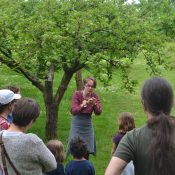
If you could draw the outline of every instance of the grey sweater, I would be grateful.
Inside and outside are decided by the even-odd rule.
[[[11,160],[21,175],[42,175],[46,172],[50,171],[56,168],[56,162],[55,158],[51,152],[48,149],[43,142],[37,135],[33,134],[29,134],[21,133],[9,135],[10,131],[4,131],[3,136],[3,141],[7,152]],[[9,163],[6,160],[7,164],[7,167],[9,175],[16,175]],[[0,165],[2,168],[1,152],[0,154]],[[1,134],[2,130],[0,133]]]

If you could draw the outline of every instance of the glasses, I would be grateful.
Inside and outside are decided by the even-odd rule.
[[[94,88],[94,85],[92,85],[86,84],[85,86],[89,88]]]

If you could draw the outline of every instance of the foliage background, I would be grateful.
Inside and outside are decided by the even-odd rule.
[[[145,79],[150,77],[149,72],[145,70],[146,65],[141,54],[136,59],[135,63],[129,71],[132,78],[137,79],[138,83],[135,89],[135,93],[130,93],[122,88],[122,84],[120,76],[121,72],[117,71],[114,72],[114,76],[108,87],[104,87],[103,84],[98,81],[96,82],[98,83],[96,91],[100,97],[102,104],[103,109],[103,113],[99,117],[93,116],[93,123],[95,131],[97,144],[97,157],[90,156],[90,160],[94,164],[97,175],[103,175],[106,167],[109,164],[112,142],[111,140],[117,129],[117,119],[120,113],[124,111],[128,111],[134,114],[135,121],[138,128],[145,123],[146,117],[143,111],[140,101],[140,91],[142,84]],[[39,103],[41,107],[41,115],[33,127],[29,132],[34,132],[40,137],[44,139],[45,134],[44,126],[45,128],[45,114],[44,105],[41,93],[28,81],[25,78],[6,67],[1,65],[0,68],[1,73],[0,80],[0,88],[3,88],[9,85],[16,85],[21,87],[21,92],[23,97],[30,97],[36,99]],[[65,149],[69,132],[71,119],[70,110],[71,97],[76,88],[74,79],[73,78],[67,90],[61,103],[59,115],[58,138],[60,140],[64,143]],[[175,70],[166,70],[162,67],[159,67],[161,74],[159,75],[165,78],[172,84],[174,91],[175,89]],[[172,43],[168,43],[165,51],[169,58],[170,64],[175,68],[175,42],[170,42]],[[57,74],[55,80],[59,82],[61,75]],[[89,75],[91,73],[83,71],[83,76]],[[70,156],[67,161],[65,159],[65,165],[71,158]],[[172,115],[175,115],[175,111],[173,107]]]

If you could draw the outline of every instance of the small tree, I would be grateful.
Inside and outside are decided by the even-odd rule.
[[[44,1],[36,0],[20,0],[11,2],[10,0],[0,0],[0,10],[1,14],[0,21],[0,59],[1,63],[5,64],[10,68],[19,73],[24,75],[35,86],[42,92],[46,109],[46,135],[47,139],[56,137],[56,133],[59,107],[61,100],[74,73],[83,68],[90,69],[96,77],[97,77],[106,84],[111,77],[114,69],[121,69],[124,85],[130,90],[132,90],[132,86],[135,82],[128,78],[127,69],[134,59],[136,55],[142,51],[148,64],[154,73],[157,63],[160,63],[160,57],[156,57],[159,53],[160,43],[163,43],[153,20],[148,21],[144,16],[140,19],[140,12],[135,6],[124,4],[119,1],[87,0],[69,0],[71,1],[57,0]],[[54,73],[62,71],[63,75],[56,91],[53,91],[53,87]]]

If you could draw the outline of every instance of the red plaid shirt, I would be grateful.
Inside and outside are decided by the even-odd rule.
[[[3,118],[5,117],[0,116],[0,131],[3,130],[7,130],[8,129],[10,125],[7,120],[8,119]]]

